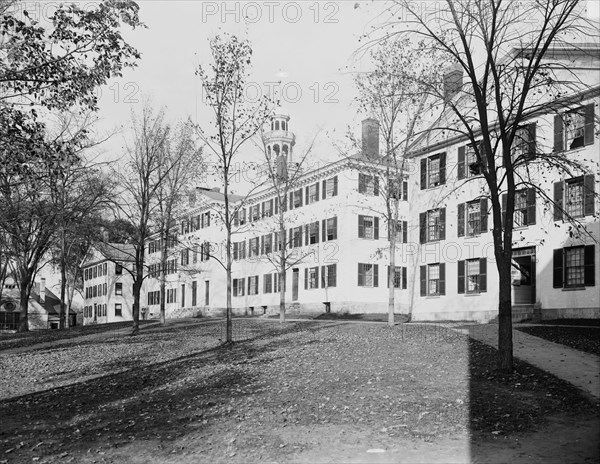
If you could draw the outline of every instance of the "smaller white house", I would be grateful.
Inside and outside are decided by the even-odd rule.
[[[133,279],[130,273],[133,268],[135,252],[133,245],[101,242],[93,246],[90,256],[81,263],[83,275],[83,293],[84,297],[83,320],[83,325],[125,321],[133,320]]]
[[[46,283],[44,277],[38,282],[34,283],[30,295],[28,306],[28,324],[30,330],[59,329],[60,311],[60,298],[46,287]],[[11,332],[17,330],[21,319],[20,308],[20,291],[12,278],[8,278],[5,283],[0,301],[0,332]],[[69,326],[75,326],[77,321],[77,313],[72,309],[69,314]]]

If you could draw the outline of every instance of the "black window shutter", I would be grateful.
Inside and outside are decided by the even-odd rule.
[[[457,264],[458,266],[458,271],[457,290],[458,294],[464,294],[465,292],[465,261],[463,260],[459,260]]]
[[[440,229],[439,234],[440,240],[445,240],[446,238],[446,231],[445,227],[446,223],[446,208],[441,208],[440,211]]]
[[[293,240],[293,228],[290,228],[289,231],[289,247],[292,248],[296,245],[294,243]]]
[[[305,234],[305,245],[309,245],[309,226],[308,224],[304,226]]]
[[[595,286],[595,267],[594,263],[595,259],[595,245],[586,245],[584,251],[584,286]]]
[[[364,227],[364,216],[360,215],[358,217],[358,237],[360,238],[364,238],[365,234]]]
[[[408,226],[407,225],[407,221],[403,221],[402,224],[402,237],[403,243],[408,243],[407,238],[407,230]]]
[[[457,236],[462,238],[465,234],[465,203],[459,203],[458,206],[457,230]]]
[[[290,192],[289,195],[289,208],[291,211],[294,207],[294,192]]]
[[[527,126],[528,135],[529,139],[528,144],[528,159],[530,160],[535,158],[536,152],[536,123],[532,123]]]
[[[486,198],[482,198],[480,201],[480,233],[486,233],[488,228],[488,202]]]
[[[564,182],[556,182],[554,185],[554,219],[555,221],[563,219],[563,194]]]
[[[379,195],[379,179],[377,176],[373,176],[374,188],[374,195],[377,196]]]
[[[425,265],[421,265],[420,268],[420,296],[426,296],[427,294],[427,269]]]
[[[374,264],[376,265],[373,265],[373,281],[374,287],[378,287],[378,264]]]
[[[420,243],[426,243],[426,236],[427,238],[426,231],[426,223],[427,213],[425,212],[419,214],[419,231]]]
[[[564,125],[562,115],[556,114],[554,120],[554,152],[559,152],[563,151],[564,135],[563,130],[564,132]]]
[[[364,272],[363,267],[361,263],[358,263],[358,286],[364,286]]]
[[[305,189],[305,195],[306,203],[308,206],[310,197],[309,192],[309,186],[306,186]]]
[[[440,263],[439,266],[439,287],[440,295],[445,295],[445,263]]]
[[[328,220],[324,219],[322,221],[322,242],[324,242],[327,240],[326,223],[326,221]]]
[[[333,196],[337,196],[338,192],[338,178],[336,175],[333,179],[334,184],[333,189]]]
[[[315,185],[316,192],[315,201],[319,201],[319,185],[318,181]]]
[[[407,289],[407,267],[402,267],[401,269],[402,273],[401,280],[401,285],[402,289]]]
[[[317,266],[315,267],[316,277],[316,283],[315,281],[316,288],[319,288],[319,267]]]
[[[480,292],[487,292],[487,258],[480,258],[479,282],[480,289],[479,287]]]
[[[276,216],[279,212],[278,208],[279,206],[279,198],[276,198],[274,201],[274,213]]]
[[[318,243],[319,243],[319,222],[318,220],[313,223],[313,227],[315,232],[315,242]]]
[[[359,193],[365,193],[366,189],[366,186],[365,175],[361,173],[359,173],[358,185],[358,189]]]
[[[304,283],[304,289],[307,290],[308,288],[308,268],[305,268]]]
[[[440,185],[445,184],[446,178],[446,153],[444,152],[440,154],[440,166],[439,177]]]
[[[408,183],[407,181],[403,181],[403,200],[406,201],[408,200]]]
[[[458,158],[457,171],[458,169],[457,176],[459,180],[466,178],[465,177],[465,152],[466,148],[465,146],[461,146],[458,150]]]
[[[595,211],[595,188],[594,175],[584,175],[584,215],[593,215]]]
[[[303,205],[303,198],[302,189],[299,189],[300,197],[300,207],[304,206]],[[308,199],[307,197],[306,201]]]
[[[527,225],[532,225],[536,224],[536,197],[534,188],[529,188],[527,191]]]
[[[327,184],[327,180],[323,180],[322,183],[322,198],[323,200],[326,199]]]
[[[386,278],[387,284],[387,288],[389,288],[389,283],[391,267],[388,264],[387,269],[387,280]]]
[[[241,296],[244,296],[245,286],[245,278],[242,278],[241,281]]]
[[[337,239],[337,217],[336,215],[333,219],[333,229],[334,227],[333,235],[333,239]]]
[[[563,288],[563,249],[555,249],[553,252],[553,288]]]
[[[374,239],[377,240],[379,239],[379,219],[378,217],[374,217]]]
[[[594,117],[595,119],[594,110],[594,102],[585,106],[585,118],[584,139],[584,143],[587,147],[587,145],[593,145],[594,141]]]
[[[327,284],[326,279],[326,266],[321,266],[321,288],[326,288]]]
[[[420,162],[420,189],[422,190],[427,188],[427,158],[423,158]]]

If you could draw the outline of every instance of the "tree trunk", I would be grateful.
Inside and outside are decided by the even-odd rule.
[[[497,263],[497,267],[499,274],[499,305],[498,309],[499,319],[498,344],[498,355],[497,366],[499,370],[506,372],[512,372],[513,368],[513,351],[512,328],[511,280],[511,259],[504,257]]]
[[[285,323],[285,286],[286,272],[284,267],[280,272],[278,277],[279,279],[280,300],[279,304],[280,314],[279,320],[281,324]]]
[[[280,251],[280,266],[278,278],[279,280],[279,288],[280,298],[279,307],[280,317],[279,319],[281,324],[285,323],[285,294],[286,290],[285,285],[287,260],[286,257],[287,250],[285,238],[286,234],[285,224],[283,220],[283,213],[281,210],[282,201],[279,201],[280,207],[280,228],[279,232],[281,248]]]
[[[165,305],[166,283],[166,274],[167,250],[168,234],[165,234],[163,230],[162,239],[161,253],[160,266],[160,273],[161,283],[160,290],[161,294],[160,299],[160,321],[161,325],[165,325],[166,321],[166,309]]]
[[[18,332],[25,332],[29,331],[28,316],[28,302],[30,294],[30,278],[28,275],[24,275],[20,280],[20,320],[19,325]]]
[[[132,330],[131,335],[137,335],[139,332],[139,326],[140,304],[140,298],[143,275],[142,271],[136,268],[136,278],[134,282],[133,289],[133,315],[132,313],[133,321]]]
[[[60,329],[69,328],[68,314],[65,313],[66,280],[66,270],[65,247],[65,242],[64,229],[61,235],[61,248],[60,269],[61,277],[60,300],[59,327]]]
[[[395,276],[395,226],[391,226],[392,232],[390,232],[390,243],[389,247],[390,255],[390,266],[388,274],[389,297],[388,308],[388,326],[392,327],[395,323],[394,315],[395,309],[395,288],[394,284]]]

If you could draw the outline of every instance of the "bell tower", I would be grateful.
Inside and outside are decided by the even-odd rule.
[[[289,124],[290,116],[280,108],[272,118],[270,122],[270,130],[265,133],[265,142],[268,159],[276,166],[278,178],[287,179],[289,173],[293,175],[297,172],[299,165],[294,161],[293,152],[293,148],[295,144],[295,134],[289,130]]]

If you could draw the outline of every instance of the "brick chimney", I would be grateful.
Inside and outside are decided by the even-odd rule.
[[[45,290],[46,286],[45,278],[41,278],[40,280],[39,293],[40,303],[43,305],[45,302],[45,298],[46,294]]]
[[[368,118],[362,121],[362,155],[370,159],[374,159],[379,157],[379,124],[378,120],[372,118]]]

